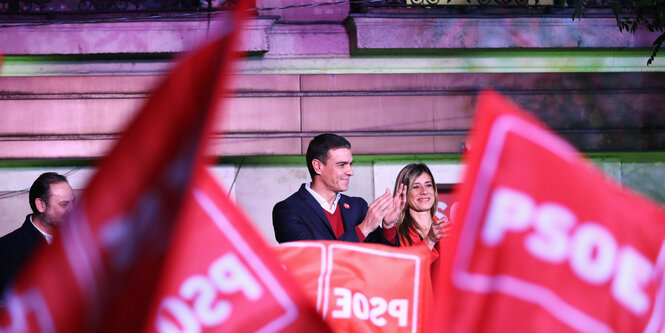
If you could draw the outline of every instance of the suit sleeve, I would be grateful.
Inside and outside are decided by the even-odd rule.
[[[13,274],[11,267],[11,261],[12,263],[10,252],[3,239],[0,239],[0,295],[2,294],[9,283]],[[0,304],[2,304],[1,300]]]
[[[305,224],[297,210],[284,202],[279,202],[274,206],[272,214],[274,231],[277,242],[281,243],[300,240],[311,240],[316,239],[311,231]]]
[[[356,231],[354,227],[353,229],[345,232],[340,236],[337,240],[352,242],[359,242],[359,239]]]
[[[377,229],[370,233],[367,237],[364,242],[371,243],[375,243],[399,247],[399,237],[395,237],[395,241],[396,242],[392,243],[385,238],[383,231],[381,227],[378,227]]]
[[[4,237],[0,238],[0,296],[13,280],[19,271],[27,256],[26,255],[22,257],[19,255],[22,250],[27,253],[30,251],[24,249],[21,245],[16,236],[18,231],[14,231]]]

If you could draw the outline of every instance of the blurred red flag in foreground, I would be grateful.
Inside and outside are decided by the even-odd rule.
[[[659,206],[636,194],[623,190],[580,156],[575,149],[509,101],[492,91],[480,95],[465,178],[459,192],[458,229],[452,238],[454,249],[452,264],[441,268],[438,282],[440,287],[438,328],[450,332],[556,332],[573,331],[596,332],[663,332],[665,328],[665,287],[663,270],[665,266],[665,211]]]
[[[275,332],[284,330],[298,332],[324,332],[329,331],[310,301],[282,267],[273,251],[264,241],[245,216],[227,197],[207,170],[196,172],[196,178],[191,190],[187,195],[183,216],[179,219],[160,284],[158,293],[145,331],[173,332]]]
[[[225,36],[197,51],[178,65],[157,90],[111,152],[103,161],[69,220],[62,225],[53,246],[41,248],[5,295],[6,308],[0,316],[0,331],[11,332],[43,331],[74,332],[130,332],[176,328],[186,331],[194,327],[221,330],[253,330],[261,326],[268,332],[292,326],[304,317],[298,293],[293,291],[277,262],[259,241],[251,228],[226,197],[218,195],[219,190],[205,169],[203,153],[217,102],[226,91],[226,83],[234,43],[247,1],[239,1],[234,13],[225,17],[228,30]],[[183,249],[184,237],[197,237],[195,229],[219,220],[207,210],[222,210],[226,222],[238,231],[232,239],[220,239],[214,247],[201,249],[197,254]],[[164,302],[160,293],[169,293],[172,282],[183,287]],[[188,310],[191,315],[186,322],[179,321]],[[199,284],[188,284],[190,275]],[[161,311],[153,310],[154,305],[162,305]],[[204,206],[196,193],[208,202]],[[178,268],[174,264],[189,264]],[[177,328],[173,323],[187,326]]]

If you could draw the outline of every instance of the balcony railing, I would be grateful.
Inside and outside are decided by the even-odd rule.
[[[223,10],[233,6],[237,0],[0,0],[0,21],[6,15],[41,14],[65,13],[70,14],[145,12],[180,11],[202,12]],[[527,10],[531,8],[570,8],[572,0],[384,0],[380,1],[374,0],[349,0],[352,13],[361,13],[371,9],[418,8],[429,10],[460,10],[464,12],[475,9],[485,10],[514,11]],[[590,0],[586,2],[585,8],[609,8],[605,0]],[[332,6],[340,1],[330,0]],[[320,6],[322,1],[312,1]],[[260,13],[261,8],[257,8]]]
[[[558,9],[572,9],[573,4],[572,0],[385,0],[381,1],[375,1],[361,2],[354,6],[352,11],[357,12],[363,12],[370,9],[409,8],[423,8],[434,11],[439,10],[460,10],[464,12],[475,9],[481,9],[497,10],[503,12],[518,11],[534,7]],[[606,0],[590,0],[585,3],[585,8],[590,9],[609,9],[610,7]]]
[[[139,12],[183,11],[214,11],[223,10],[233,6],[236,0],[0,0],[0,15],[44,14],[63,13],[72,14],[81,13],[85,14],[92,13]]]

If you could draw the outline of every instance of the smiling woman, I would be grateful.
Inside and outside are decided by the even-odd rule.
[[[436,185],[431,171],[424,163],[412,163],[403,168],[398,175],[395,184],[395,192],[400,184],[407,186],[406,199],[406,204],[397,221],[397,226],[401,246],[412,246],[422,244],[426,244],[430,249],[434,249],[435,246],[449,228],[449,222],[445,215],[442,219],[435,221],[434,217],[438,207],[436,204],[438,196]]]

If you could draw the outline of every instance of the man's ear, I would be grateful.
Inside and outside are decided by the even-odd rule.
[[[317,159],[313,159],[312,162],[313,169],[315,173],[315,174],[319,175],[321,174],[321,170],[324,164],[319,160]]]
[[[36,198],[35,201],[35,205],[37,209],[40,213],[44,213],[46,210],[46,206],[47,208],[46,202],[44,201],[40,198]]]

